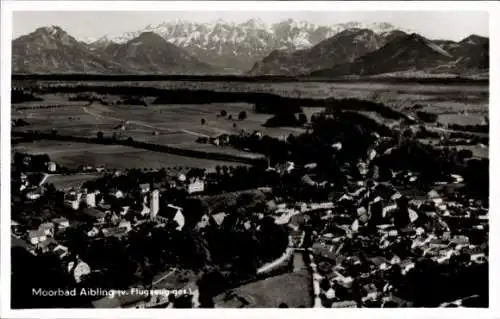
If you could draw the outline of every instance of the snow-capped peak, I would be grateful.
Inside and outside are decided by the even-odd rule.
[[[84,37],[79,37],[78,40],[87,44],[90,44],[95,42],[99,40],[93,37],[83,36]]]
[[[112,42],[120,44],[125,43],[137,37],[143,32],[152,32],[159,35],[169,42],[186,50],[202,61],[218,64],[227,64],[227,60],[233,61],[237,68],[251,68],[253,63],[262,59],[274,50],[280,50],[291,51],[309,48],[328,38],[347,29],[358,29],[362,28],[371,29],[377,33],[393,31],[396,27],[387,23],[379,23],[365,24],[355,21],[338,23],[331,25],[318,25],[308,21],[288,19],[275,23],[267,23],[257,17],[246,21],[236,22],[230,22],[220,19],[207,23],[189,21],[178,19],[147,25],[143,29],[127,32],[120,35],[107,35],[98,40],[95,44],[99,46],[106,46]]]

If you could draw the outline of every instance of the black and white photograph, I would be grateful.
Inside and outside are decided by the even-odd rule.
[[[169,7],[164,3],[146,10],[122,10],[131,2],[103,2],[103,8],[76,10],[77,0],[59,9],[14,8],[2,23],[2,69],[2,109],[2,292],[9,296],[1,306],[15,310],[72,309],[67,315],[86,309],[163,310],[161,317],[170,316],[169,308],[237,309],[242,308],[332,308],[331,317],[344,308],[470,308],[487,310],[492,307],[490,262],[490,14],[488,7],[464,10],[420,6],[412,10],[356,6],[356,10],[337,10],[326,2],[324,10],[293,10],[293,3],[278,8],[218,3],[221,11],[196,3],[196,8]]]

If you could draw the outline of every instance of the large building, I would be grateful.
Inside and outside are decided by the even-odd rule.
[[[150,199],[150,214],[152,219],[156,218],[157,215],[159,211],[159,190],[154,190],[151,192]]]
[[[152,217],[153,218],[160,222],[165,223],[171,220],[175,221],[178,225],[175,229],[180,230],[184,227],[185,221],[185,220],[184,216],[182,212],[182,209],[183,208],[169,204],[166,207],[161,210],[159,214],[155,215],[156,216],[151,215]]]
[[[191,181],[190,181],[188,185],[187,186],[187,192],[190,194],[204,191],[205,185],[204,181],[199,179],[195,179]]]
[[[87,193],[86,196],[86,203],[88,207],[95,207],[96,205],[96,194],[94,193]]]

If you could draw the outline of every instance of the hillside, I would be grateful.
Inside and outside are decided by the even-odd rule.
[[[74,38],[58,26],[40,28],[29,34],[15,39],[12,44],[12,68],[14,73],[40,73],[44,74],[59,73],[133,74],[141,73],[176,74],[180,73],[203,74],[215,71],[212,67],[199,61],[184,50],[173,45],[154,33],[142,33],[137,37],[123,44],[116,44],[108,46],[105,50],[98,50]]]
[[[101,73],[105,72],[112,73],[121,73],[127,71],[124,67],[110,59],[105,55],[101,53],[91,51],[85,43],[78,41],[60,28],[54,27],[49,27],[39,28],[32,33],[15,39],[12,44],[12,71],[18,73]]]
[[[366,54],[374,51],[378,49],[388,42],[407,34],[401,31],[395,31],[378,34],[369,29],[360,29],[354,28],[345,30],[325,40],[310,48],[292,52],[282,51],[275,51],[259,62],[247,73],[250,75],[291,75],[306,74],[320,69],[329,68],[335,65],[349,63]]]
[[[461,44],[455,45],[449,42],[440,42],[441,46],[415,33],[402,38],[397,38],[391,41],[379,49],[357,59],[353,62],[340,65],[310,73],[314,76],[323,76],[330,77],[352,75],[369,75],[402,72],[410,72],[423,71],[431,73],[449,73],[460,74],[465,73],[473,69],[478,69],[484,66],[483,59],[488,53],[481,44],[471,44],[471,47],[466,47],[470,44]],[[448,47],[450,51],[444,49],[443,47]]]
[[[144,32],[137,37],[123,44],[118,44],[108,47],[106,53],[110,55],[114,61],[117,61],[131,70],[138,73],[158,73],[177,74],[181,73],[198,74],[210,73],[216,71],[212,67],[205,63],[200,62],[186,51],[166,41],[158,35],[152,32]]]

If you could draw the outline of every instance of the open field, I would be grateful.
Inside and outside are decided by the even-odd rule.
[[[307,268],[301,252],[294,252],[293,257],[294,270],[293,272],[271,277],[244,285],[221,294],[214,298],[216,308],[273,308],[277,307],[282,303],[286,304],[289,308],[305,307],[313,307],[311,295],[312,291],[312,281],[311,274]]]
[[[54,184],[55,187],[60,190],[64,190],[74,188],[79,188],[85,181],[98,179],[101,174],[74,174],[70,175],[50,175],[46,182]]]
[[[260,126],[271,116],[264,114],[255,114],[252,110],[253,105],[241,103],[197,105],[152,105],[148,107],[127,105],[113,106],[106,106],[95,103],[89,106],[82,106],[68,105],[64,107],[30,110],[17,110],[23,107],[24,103],[13,106],[12,119],[22,118],[29,122],[30,126],[21,128],[48,132],[54,129],[61,135],[68,135],[84,137],[96,137],[99,131],[106,136],[116,135],[126,138],[131,137],[136,140],[191,149],[210,149],[217,152],[233,154],[242,154],[242,152],[229,148],[221,149],[211,145],[200,145],[195,142],[198,137],[211,137],[226,133],[231,134],[237,133],[243,130],[251,132],[258,130],[266,134],[277,137],[284,137],[292,133],[300,133],[305,131],[300,128],[267,128]],[[223,110],[233,116],[234,120],[216,116]],[[248,118],[243,121],[236,120],[240,111],[246,111]],[[59,105],[66,105],[64,97],[60,96]],[[205,119],[206,123],[202,126],[201,119]],[[52,94],[50,100],[56,100]]]
[[[117,145],[99,145],[79,143],[68,143],[48,141],[39,141],[31,143],[23,143],[14,147],[13,151],[29,152],[35,154],[45,153],[49,155],[51,159],[60,164],[71,168],[75,168],[83,164],[98,166],[101,165],[111,169],[144,168],[160,169],[165,167],[184,166],[203,168],[210,170],[214,169],[218,165],[234,166],[243,164],[237,163],[202,159],[150,151]]]
[[[135,140],[193,150],[200,150],[233,155],[253,157],[258,155],[237,150],[231,147],[218,147],[213,145],[199,144],[195,142],[198,137],[213,137],[224,133],[233,134],[243,130],[250,132],[257,130],[274,137],[283,137],[304,132],[303,128],[282,127],[278,128],[266,128],[262,126],[272,115],[253,113],[253,104],[243,103],[171,104],[142,106],[123,105],[115,106],[104,106],[97,102],[90,105],[85,102],[68,102],[68,94],[48,94],[41,96],[46,100],[39,102],[29,102],[12,105],[12,119],[22,118],[31,124],[19,130],[38,130],[44,132],[49,132],[54,129],[60,134],[84,137],[96,137],[98,132],[102,132],[107,138],[113,135],[123,138],[131,137]],[[387,104],[403,112],[416,104],[422,104],[423,110],[439,114],[439,121],[443,123],[479,124],[488,113],[488,84],[449,84],[342,83],[299,82],[285,83],[247,83],[160,81],[156,82],[124,82],[92,82],[87,85],[132,85],[172,89],[199,89],[238,92],[261,92],[277,94],[283,96],[307,98],[355,98],[371,100]],[[22,148],[31,152],[46,152],[63,165],[76,166],[83,164],[104,164],[116,168],[136,167],[141,168],[149,167],[154,168],[177,165],[199,165],[205,167],[228,164],[217,161],[187,158],[183,156],[169,155],[120,146],[102,145],[93,145],[56,143],[55,147],[41,148],[34,144],[17,145],[16,148]],[[308,117],[323,109],[316,107],[303,107],[304,111]],[[39,105],[60,105],[64,107],[37,109],[21,109]],[[246,111],[248,118],[242,121],[236,119],[241,111]],[[218,116],[222,110],[233,116],[233,120]],[[377,114],[371,114],[383,122],[387,122]],[[205,124],[201,124],[201,119],[205,119]],[[63,85],[72,85],[68,82]]]
[[[482,147],[478,145],[462,145],[458,146],[452,146],[455,148],[459,149],[463,149],[472,151],[474,157],[481,158],[489,158],[489,148],[488,146],[484,147]]]
[[[276,308],[283,302],[289,307],[297,308],[298,307],[312,307],[312,301],[310,296],[311,284],[311,276],[308,270],[302,270],[298,272],[289,273],[272,277],[245,285],[232,290],[215,297],[214,301],[217,308]]]
[[[438,122],[439,122],[445,125],[450,124],[473,125],[479,125],[484,124],[484,115],[478,114],[440,114],[438,117]]]

